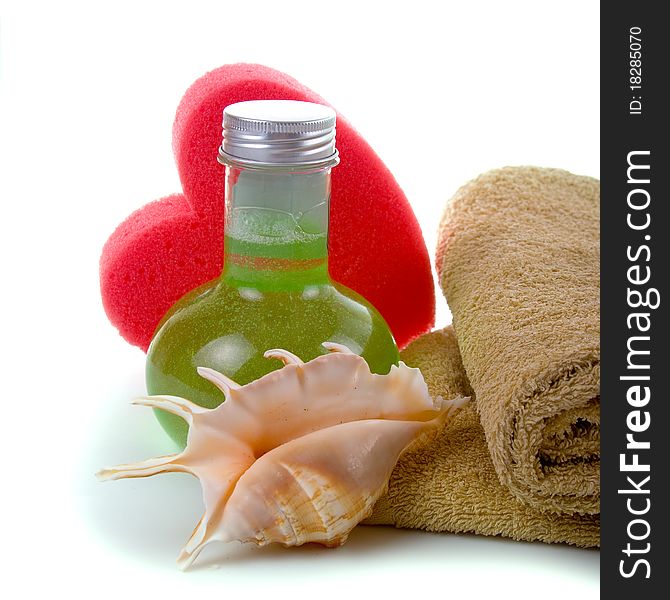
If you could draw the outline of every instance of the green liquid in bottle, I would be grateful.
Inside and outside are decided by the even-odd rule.
[[[217,369],[242,386],[282,366],[280,360],[263,358],[265,350],[276,348],[286,349],[307,361],[327,352],[320,344],[327,341],[343,344],[366,359],[373,372],[385,374],[400,358],[389,327],[374,307],[358,294],[330,279],[327,264],[327,233],[330,168],[308,173],[269,173],[228,167],[224,271],[220,279],[207,283],[179,300],[162,321],[149,348],[146,366],[146,380],[149,393],[181,396],[211,409],[224,401],[222,393],[196,373],[196,368],[202,366]],[[174,441],[184,447],[188,425],[178,417],[156,409],[158,420]]]

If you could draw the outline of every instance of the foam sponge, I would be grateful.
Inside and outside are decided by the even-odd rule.
[[[150,203],[130,215],[114,232],[104,246],[100,263],[101,293],[106,314],[126,340],[146,351],[159,321],[170,307],[185,293],[221,274],[223,257],[224,198],[224,171],[216,158],[221,139],[222,110],[229,104],[252,99],[293,99],[328,104],[321,97],[285,74],[261,65],[231,63],[201,76],[186,92],[178,108],[173,128],[173,149],[184,192]],[[430,329],[434,321],[434,289],[429,259],[419,226],[403,192],[381,160],[347,121],[338,114],[336,139],[342,162],[333,170],[329,248],[329,267],[332,278],[360,293],[376,306],[387,321],[400,347],[404,346],[413,338]]]

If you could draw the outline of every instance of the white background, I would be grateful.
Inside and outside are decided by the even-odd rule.
[[[599,555],[593,551],[472,536],[438,535],[381,528],[359,527],[345,546],[337,550],[212,546],[190,573],[177,572],[174,559],[201,512],[198,482],[183,475],[101,484],[92,477],[99,467],[173,450],[148,410],[128,406],[129,399],[143,393],[143,353],[127,345],[106,320],[99,299],[97,265],[102,245],[117,224],[142,204],[181,189],[171,153],[171,124],[182,93],[198,76],[226,62],[259,62],[283,70],[317,91],[350,119],[390,167],[412,203],[432,257],[438,218],[445,202],[465,181],[490,168],[523,164],[558,167],[593,176],[599,176],[599,30],[597,2],[347,2],[139,2],[3,3],[1,11],[0,224],[3,448],[0,552],[3,568],[0,586],[4,599],[66,594],[71,597],[156,598],[267,597],[420,597],[421,593],[447,597],[588,598],[597,596]],[[451,319],[442,297],[438,296],[438,326]]]

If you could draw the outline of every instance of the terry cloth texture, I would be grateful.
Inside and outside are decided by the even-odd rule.
[[[364,522],[368,524],[387,524],[403,527],[445,532],[470,532],[483,535],[500,535],[518,540],[568,543],[583,547],[599,547],[599,515],[558,514],[541,511],[517,500],[499,480],[490,457],[484,434],[472,399],[446,426],[442,433],[429,445],[406,452],[400,459],[393,472],[387,493],[376,504],[372,515]],[[473,393],[464,371],[455,336],[451,328],[421,336],[404,350],[401,357],[407,364],[421,369],[432,395],[447,399]]]
[[[437,260],[440,283],[449,304],[465,371],[476,395],[476,404],[492,461],[499,479],[518,499],[537,509],[568,513],[599,514],[600,432],[599,428],[600,384],[599,301],[599,181],[552,168],[520,167],[490,171],[462,187],[448,205],[440,225]]]

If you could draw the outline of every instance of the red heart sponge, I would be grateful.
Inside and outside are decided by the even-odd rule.
[[[257,64],[234,64],[223,66],[202,76],[188,89],[178,107],[173,128],[173,148],[184,192],[155,201],[132,213],[113,233],[104,246],[100,263],[101,293],[106,314],[126,340],[146,351],[160,319],[183,294],[219,275],[222,269],[224,212],[224,171],[216,158],[221,139],[222,110],[229,104],[252,99],[293,99],[327,104],[322,98],[284,73]],[[386,166],[351,125],[338,114],[336,139],[342,162],[333,170],[329,248],[329,268],[333,278],[358,292],[374,304],[387,321],[399,346],[404,346],[413,338],[430,329],[434,321],[434,289],[429,259],[419,226],[405,196]]]

